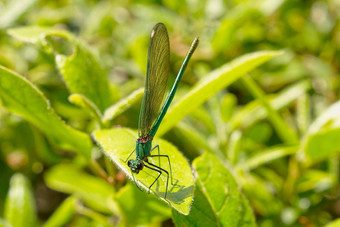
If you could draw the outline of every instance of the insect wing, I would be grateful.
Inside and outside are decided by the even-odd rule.
[[[167,30],[164,24],[158,22],[154,27],[151,33],[148,53],[147,68],[145,87],[144,95],[140,111],[138,129],[138,133],[140,137],[144,137],[148,135],[152,126],[152,125],[160,111],[161,105],[164,98],[165,93],[169,77],[170,63],[170,54],[169,39]]]

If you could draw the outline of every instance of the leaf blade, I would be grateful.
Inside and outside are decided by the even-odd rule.
[[[232,175],[219,161],[214,155],[207,152],[194,160],[193,165],[196,175],[197,188],[192,210],[188,216],[184,216],[179,214],[174,214],[174,220],[177,226],[186,226],[181,223],[189,223],[198,226],[202,223],[210,223],[210,226],[233,226],[237,227],[242,226],[256,226],[255,219],[248,202],[239,190],[236,182]],[[198,199],[196,202],[196,195]]]
[[[113,119],[120,114],[130,107],[132,105],[138,101],[143,97],[144,89],[145,88],[139,88],[126,97],[121,99],[116,103],[111,106],[105,110],[104,115],[103,113],[102,121],[105,123]]]
[[[108,207],[108,199],[114,194],[114,190],[112,186],[108,183],[102,179],[88,174],[76,167],[72,165],[68,164],[60,164],[51,168],[45,173],[44,178],[47,185],[52,188],[58,191],[71,194],[75,194],[79,195],[82,200],[90,207],[96,210],[106,213],[111,213],[111,211]]]
[[[156,138],[153,143],[159,145],[161,154],[164,154],[169,156],[171,163],[172,172],[174,181],[174,185],[171,185],[169,178],[169,184],[167,198],[173,208],[184,214],[188,214],[190,210],[190,205],[192,201],[192,197],[194,182],[190,166],[187,161],[174,146],[167,142]],[[121,169],[124,171],[127,176],[133,179],[131,172],[125,161],[133,150],[136,142],[137,135],[133,131],[123,128],[114,128],[116,129],[104,130],[98,130],[93,132],[93,137],[102,148],[104,153]],[[140,173],[134,175],[137,184],[145,190],[148,190],[148,188],[158,175],[154,172],[143,169]],[[164,195],[166,188],[166,176],[162,174],[159,181],[151,188],[151,192],[156,195],[162,200],[164,201]],[[167,160],[160,160],[162,168],[165,168],[170,174],[168,161]],[[149,158],[148,160],[158,165],[158,159]],[[134,159],[134,155],[130,157]]]
[[[133,183],[129,183],[116,194],[115,200],[119,206],[121,213],[124,218],[125,226],[139,226],[149,224],[154,222],[158,223],[167,219],[170,218],[171,210],[168,206],[156,198],[149,195],[137,189]]]
[[[0,96],[2,103],[8,110],[21,116],[44,132],[52,142],[61,148],[77,152],[89,158],[92,144],[88,135],[70,127],[63,122],[51,107],[49,102],[39,89],[26,79],[18,74],[4,67],[0,66]]]
[[[158,135],[162,135],[171,128],[179,121],[187,115],[191,113],[194,109],[201,105],[209,98],[217,92],[222,89],[229,85],[248,72],[259,65],[269,60],[273,57],[278,55],[282,52],[276,51],[261,51],[245,55],[236,59],[231,62],[226,64],[210,73],[203,79],[190,91],[176,103],[173,106],[168,112],[159,129]]]
[[[54,53],[57,67],[63,77],[66,84],[70,92],[83,95],[95,104],[99,109],[102,112],[110,105],[110,94],[109,85],[106,72],[100,62],[98,58],[91,49],[91,48],[79,39],[75,37],[69,32],[59,29],[34,26],[28,26],[8,30],[8,34],[25,42],[29,42],[37,45],[48,46],[47,36],[55,36],[63,38],[71,42],[74,47],[74,51],[72,55],[68,56]]]
[[[340,100],[326,109],[310,126],[302,141],[302,150],[307,159],[307,164],[309,164],[326,159],[327,158],[338,153],[340,149],[340,142],[338,138],[340,138],[339,114],[340,108]]]
[[[5,204],[4,216],[7,221],[13,226],[17,227],[32,226],[38,226],[37,219],[36,209],[35,205],[35,201],[31,187],[31,186],[28,180],[24,175],[18,173],[13,175],[11,179],[9,192],[8,193]]]
[[[79,201],[79,199],[74,196],[70,196],[62,202],[62,204],[58,207],[44,224],[43,226],[46,227],[63,226],[67,224],[75,214],[76,212],[76,206]]]

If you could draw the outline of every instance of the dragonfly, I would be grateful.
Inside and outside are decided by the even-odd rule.
[[[135,181],[134,174],[138,174],[144,167],[159,173],[149,188],[149,194],[152,187],[162,174],[163,173],[167,175],[166,188],[164,198],[166,201],[169,179],[169,172],[160,166],[160,158],[164,158],[168,160],[170,170],[171,182],[173,185],[171,165],[169,156],[160,154],[159,144],[152,148],[152,141],[173,99],[180,81],[187,65],[190,59],[198,45],[199,41],[198,36],[194,39],[178,73],[174,83],[161,109],[161,105],[164,99],[169,77],[170,63],[170,51],[169,38],[166,26],[162,23],[157,23],[154,27],[151,33],[149,46],[148,50],[147,67],[145,86],[143,98],[140,110],[138,125],[138,138],[136,142],[135,150],[131,153],[127,159],[127,164],[131,171],[136,186],[140,189]],[[159,161],[159,166],[152,163],[147,158],[158,157]],[[134,152],[136,150],[136,158],[128,160]],[[158,154],[151,155],[150,153],[156,149],[158,150]]]

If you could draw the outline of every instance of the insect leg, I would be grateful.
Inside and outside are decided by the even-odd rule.
[[[170,170],[171,182],[172,186],[173,184],[173,182],[172,171],[170,159],[168,155],[151,155],[148,157],[160,157],[158,158],[162,157],[166,157],[168,160]]]
[[[147,162],[148,164],[158,169],[158,171],[156,170],[155,168],[154,170],[161,173],[160,171],[159,170],[161,170],[167,174],[167,178],[166,187],[165,197],[164,198],[166,199],[168,187],[169,174],[168,171],[167,171],[164,169],[153,164],[149,162]],[[157,178],[156,181],[160,176],[161,174],[160,174]],[[147,167],[150,168],[152,167]]]
[[[149,194],[151,189],[151,188],[161,175],[162,173],[160,170],[153,168],[145,164],[144,163],[144,167],[148,168],[155,171],[159,173],[159,174],[155,180],[149,187]],[[149,163],[147,164],[151,164],[151,165],[153,164]]]
[[[131,156],[135,151],[137,149],[134,149],[130,154],[126,160],[123,162],[127,163],[127,162]]]
[[[135,184],[140,191],[142,191],[142,190],[138,185],[135,180],[135,178],[133,172],[131,170],[131,174],[133,178]]]
[[[161,168],[160,158],[160,154],[159,145],[157,145],[153,148],[152,149],[150,153],[157,148],[158,152],[159,161],[159,165]],[[150,157],[151,157],[151,156],[150,155]]]

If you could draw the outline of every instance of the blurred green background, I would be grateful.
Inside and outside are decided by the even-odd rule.
[[[49,54],[44,47],[26,43],[9,35],[8,29],[21,26],[34,25],[44,26],[67,30],[85,42],[98,57],[108,77],[112,96],[110,101],[111,105],[144,85],[148,44],[151,29],[158,22],[163,22],[167,27],[170,36],[171,56],[171,77],[173,82],[191,42],[196,36],[200,36],[200,43],[181,82],[175,101],[211,71],[244,54],[262,50],[284,50],[283,54],[251,72],[251,76],[270,98],[277,98],[278,111],[283,119],[302,140],[312,122],[339,99],[340,19],[340,1],[266,0],[205,0],[94,1],[66,0],[56,1],[22,0],[1,0],[0,5],[0,64],[19,73],[35,84],[44,93],[59,116],[72,127],[90,133],[97,127],[90,114],[68,101],[69,92],[57,70],[53,54],[71,55],[74,51],[71,43],[65,39],[51,38],[54,47]],[[304,164],[294,152],[288,152],[279,159],[272,158],[260,167],[246,162],[260,152],[270,150],[282,145],[282,141],[266,116],[258,118],[251,114],[256,104],[255,99],[242,82],[236,81],[184,119],[183,123],[166,133],[164,138],[176,145],[190,161],[209,149],[216,157],[225,156],[230,168],[251,204],[258,226],[322,226],[340,217],[339,158],[336,154],[340,151],[340,147],[336,147],[336,152],[313,164]],[[88,175],[94,175],[82,159],[56,147],[36,127],[0,106],[0,217],[4,212],[5,202],[10,186],[11,178],[16,171],[24,174],[28,180],[34,196],[39,223],[44,223],[67,196],[77,190],[65,191],[46,185],[44,175],[52,167],[60,163],[66,163],[86,169]],[[69,219],[69,226],[101,226],[106,222],[84,207]],[[137,102],[111,122],[111,126],[122,126],[136,128],[140,103]],[[155,202],[165,211],[142,220],[135,225],[172,226],[170,209]],[[116,191],[122,188],[129,180],[112,166]],[[208,147],[195,147],[190,141],[192,134],[204,139]],[[119,223],[120,215],[104,213],[111,223]],[[339,128],[339,119],[334,118],[332,127]],[[291,98],[294,89],[301,91],[301,95]],[[241,168],[243,164],[252,167]],[[95,155],[102,157],[98,150]]]

